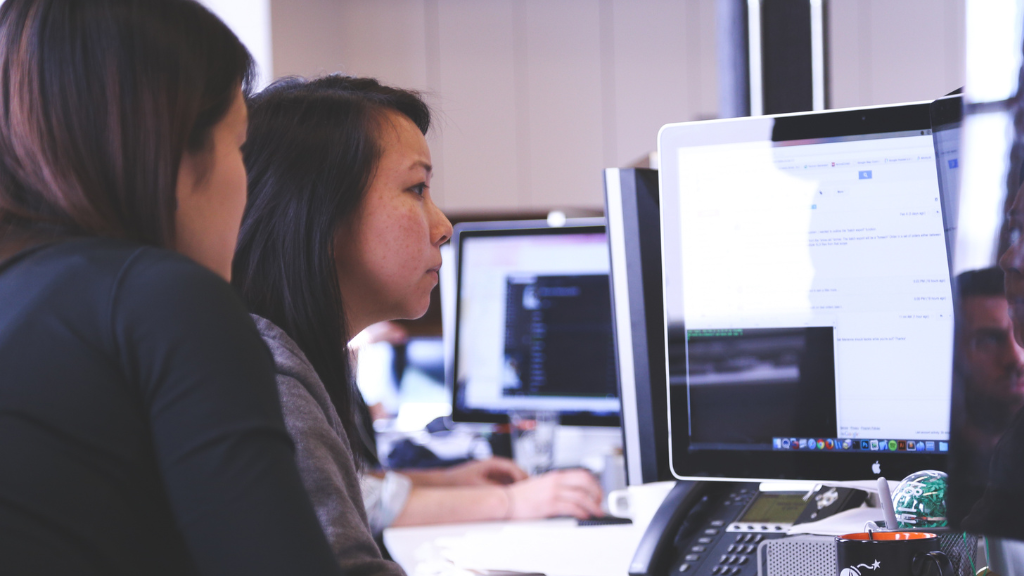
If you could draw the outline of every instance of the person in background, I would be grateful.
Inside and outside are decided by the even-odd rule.
[[[302,486],[277,398],[272,360],[250,317],[227,281],[244,203],[246,178],[240,148],[246,137],[247,113],[243,95],[253,70],[250,55],[226,26],[192,0],[8,0],[0,8],[0,440],[0,571],[5,574],[146,575],[231,574],[341,574]]]
[[[1024,410],[1018,409],[1007,424],[1006,429],[994,447],[988,474],[988,482],[983,495],[964,519],[961,527],[970,533],[1024,540],[1024,466],[1020,466],[1024,459]],[[1004,225],[1009,229],[1009,246],[1000,256],[998,264],[1005,275],[1004,290],[1014,340],[1018,346],[1024,347],[1024,185],[1017,192]]]
[[[1015,340],[1006,297],[1004,293],[1004,272],[997,267],[961,273],[957,278],[958,300],[957,350],[961,355],[957,360],[957,366],[963,375],[967,386],[966,405],[967,416],[971,424],[975,444],[989,453],[1014,416],[1024,405],[1024,349]]]
[[[430,111],[416,93],[383,86],[371,79],[329,76],[313,80],[289,79],[278,81],[250,100],[250,134],[244,150],[249,179],[249,195],[233,266],[233,283],[248,306],[277,361],[279,390],[288,427],[296,445],[300,473],[340,562],[352,558],[348,547],[356,538],[372,543],[360,481],[371,486],[370,470],[378,464],[373,441],[367,431],[368,414],[355,386],[347,341],[373,323],[391,319],[420,317],[427,309],[441,263],[440,247],[452,233],[451,224],[434,204],[430,195],[431,157],[425,138],[430,124]],[[558,471],[530,479],[507,461],[495,459],[467,465],[444,480],[460,487],[416,487],[414,475],[397,490],[381,489],[396,525],[570,515],[583,518],[600,514],[601,490],[589,471]],[[377,561],[366,543],[359,548],[367,561]]]
[[[953,388],[961,394],[963,411],[953,411],[957,421],[951,428],[953,435],[950,440],[957,445],[956,457],[950,461],[950,474],[956,478],[956,497],[952,498],[947,514],[958,525],[969,509],[969,503],[979,500],[988,481],[988,473],[995,446],[1024,402],[1024,349],[1015,341],[1004,290],[1004,272],[997,267],[961,272],[956,281],[957,294],[955,356],[955,377],[961,384]]]

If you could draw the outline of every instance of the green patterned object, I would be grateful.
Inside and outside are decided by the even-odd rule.
[[[941,471],[927,470],[914,473],[904,479],[893,492],[893,502],[899,529],[916,529],[942,527],[947,526],[946,507],[947,475]]]

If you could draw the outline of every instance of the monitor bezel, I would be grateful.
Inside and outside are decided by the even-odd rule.
[[[666,391],[668,398],[670,472],[678,479],[776,480],[845,481],[879,477],[902,478],[916,471],[928,469],[946,471],[948,453],[830,452],[755,450],[705,450],[688,452],[688,437],[685,443],[677,442],[671,431],[674,426],[688,425],[688,409],[685,394],[672,394],[668,347],[670,325],[665,315],[665,334]],[[661,203],[662,266],[664,271],[666,254],[665,214],[676,206],[666,197],[666,190],[673,189],[678,178],[678,157],[672,151],[684,146],[751,141],[737,135],[746,134],[743,124],[770,122],[771,141],[809,140],[838,137],[925,130],[932,131],[929,102],[707,121],[666,125],[659,132],[659,184]],[[663,273],[663,311],[667,309],[665,294],[667,278]],[[672,412],[686,415],[673,422]],[[950,256],[947,237],[947,274]],[[946,205],[944,197],[939,204]]]
[[[484,410],[470,409],[460,405],[458,383],[462,279],[463,275],[461,253],[464,239],[491,236],[521,236],[583,234],[598,233],[607,235],[605,218],[571,218],[560,226],[552,226],[544,220],[501,221],[462,223],[455,226],[451,243],[453,247],[455,278],[452,361],[451,370],[446,372],[451,408],[451,421],[459,423],[508,424],[509,420],[507,415]],[[559,413],[560,425],[575,426],[614,427],[620,426],[620,415],[573,411]]]
[[[657,170],[644,168],[607,168],[605,172],[605,192],[612,281],[613,320],[620,391],[624,452],[628,485],[634,485],[674,479],[669,469],[663,345],[660,233],[660,221]]]

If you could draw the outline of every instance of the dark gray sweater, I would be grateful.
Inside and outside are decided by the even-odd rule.
[[[371,535],[361,493],[359,477],[344,429],[325,388],[312,366],[294,341],[281,329],[266,319],[253,315],[257,328],[272,353],[277,373],[277,385],[287,430],[295,445],[295,455],[301,478],[329,543],[340,565],[347,574],[404,576],[404,572],[396,563],[384,560]]]

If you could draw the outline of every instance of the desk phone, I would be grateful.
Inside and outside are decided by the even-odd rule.
[[[757,576],[757,550],[760,543],[768,539],[783,538],[793,524],[822,519],[839,511],[861,505],[866,494],[858,490],[824,487],[808,498],[806,492],[760,492],[758,483],[742,483],[715,481],[689,482],[680,480],[670,492],[653,518],[631,562],[629,572],[631,576],[663,576],[668,575],[691,576]]]

